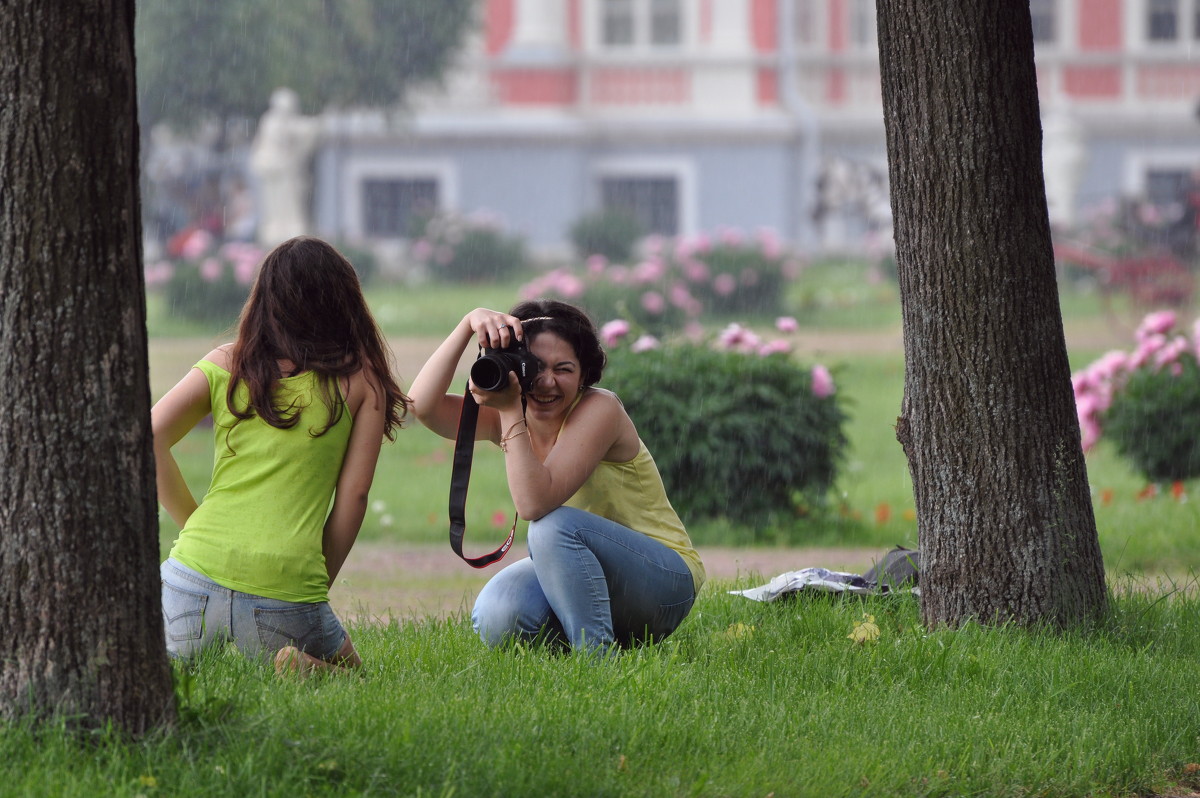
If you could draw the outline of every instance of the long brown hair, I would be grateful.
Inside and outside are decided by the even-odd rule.
[[[298,423],[302,409],[294,406],[279,407],[274,400],[274,388],[283,376],[278,361],[285,360],[292,362],[295,374],[311,370],[317,374],[323,401],[330,412],[327,426],[311,434],[321,436],[339,421],[346,407],[339,381],[368,367],[385,396],[385,434],[391,441],[407,412],[409,401],[392,376],[390,352],[362,294],[359,278],[349,261],[333,247],[319,238],[300,236],[281,243],[265,257],[239,320],[237,338],[231,353],[231,377],[226,400],[232,414],[242,421],[257,415],[276,428],[289,429]],[[239,382],[245,382],[249,392],[249,406],[238,409],[233,400]]]

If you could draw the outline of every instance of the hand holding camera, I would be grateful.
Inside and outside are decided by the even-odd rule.
[[[528,393],[531,389],[540,369],[540,360],[529,351],[526,341],[516,339],[515,331],[509,326],[511,333],[509,346],[499,348],[483,348],[478,358],[472,365],[470,371],[470,379],[473,386],[481,390],[492,392],[503,390],[509,384],[508,376],[511,371],[516,374],[522,393]]]

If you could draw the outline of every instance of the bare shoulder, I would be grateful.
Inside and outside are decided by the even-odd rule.
[[[231,365],[231,359],[233,343],[227,343],[212,350],[206,355],[202,359],[212,363],[228,371]]]
[[[617,394],[609,390],[593,386],[586,389],[584,396],[581,402],[586,401],[593,404],[599,404],[622,409],[623,411],[623,404]]]
[[[632,428],[632,422],[620,398],[613,392],[606,389],[591,387],[585,390],[584,394],[572,415],[590,419],[598,419],[607,424],[615,424],[619,428],[625,426]]]
[[[375,371],[369,366],[365,366],[347,378],[347,397],[350,403],[352,412],[357,411],[367,399],[371,399],[371,407],[382,406],[381,402],[377,401],[371,397],[381,397],[383,393],[382,385]]]

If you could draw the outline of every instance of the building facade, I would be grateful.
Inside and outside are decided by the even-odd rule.
[[[572,222],[607,206],[629,209],[654,233],[686,235],[726,228],[771,229],[803,249],[853,247],[888,229],[886,166],[874,0],[481,0],[479,28],[442,90],[415,98],[410,112],[395,120],[369,114],[336,118],[316,160],[315,223],[320,234],[358,241],[396,241],[407,236],[414,213],[429,207],[466,214],[484,211],[546,253],[565,251]],[[1089,205],[1125,195],[1169,203],[1200,165],[1200,0],[1031,0],[1044,131],[1047,188],[1052,220],[1070,226]]]

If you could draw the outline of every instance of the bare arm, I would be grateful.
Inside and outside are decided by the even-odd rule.
[[[615,395],[605,391],[595,391],[585,395],[573,412],[544,461],[540,461],[534,451],[529,435],[520,435],[508,441],[505,462],[510,492],[519,515],[526,520],[535,520],[558,508],[579,490],[603,459],[628,460],[636,454],[638,443],[636,430]],[[503,423],[507,424],[510,418],[507,412]]]
[[[384,435],[385,417],[383,392],[374,379],[365,372],[360,372],[351,378],[349,395],[353,426],[336,487],[334,502],[324,528],[322,544],[328,575],[328,584],[332,586],[357,538],[367,508],[368,498]]]
[[[174,521],[182,528],[198,505],[186,483],[171,450],[198,422],[211,412],[210,389],[207,377],[197,368],[193,368],[152,407],[151,416],[156,466],[156,482],[159,501]],[[226,358],[221,350],[216,350],[204,358],[222,364]]]
[[[506,326],[515,327],[518,336],[522,335],[520,320],[510,315],[481,308],[467,314],[427,361],[415,378],[408,392],[415,415],[427,428],[448,439],[456,439],[463,396],[448,393],[462,355],[475,337],[483,346],[500,347],[509,345],[512,330],[500,330]],[[500,437],[499,417],[493,409],[481,407],[476,432],[476,439],[498,442]]]

